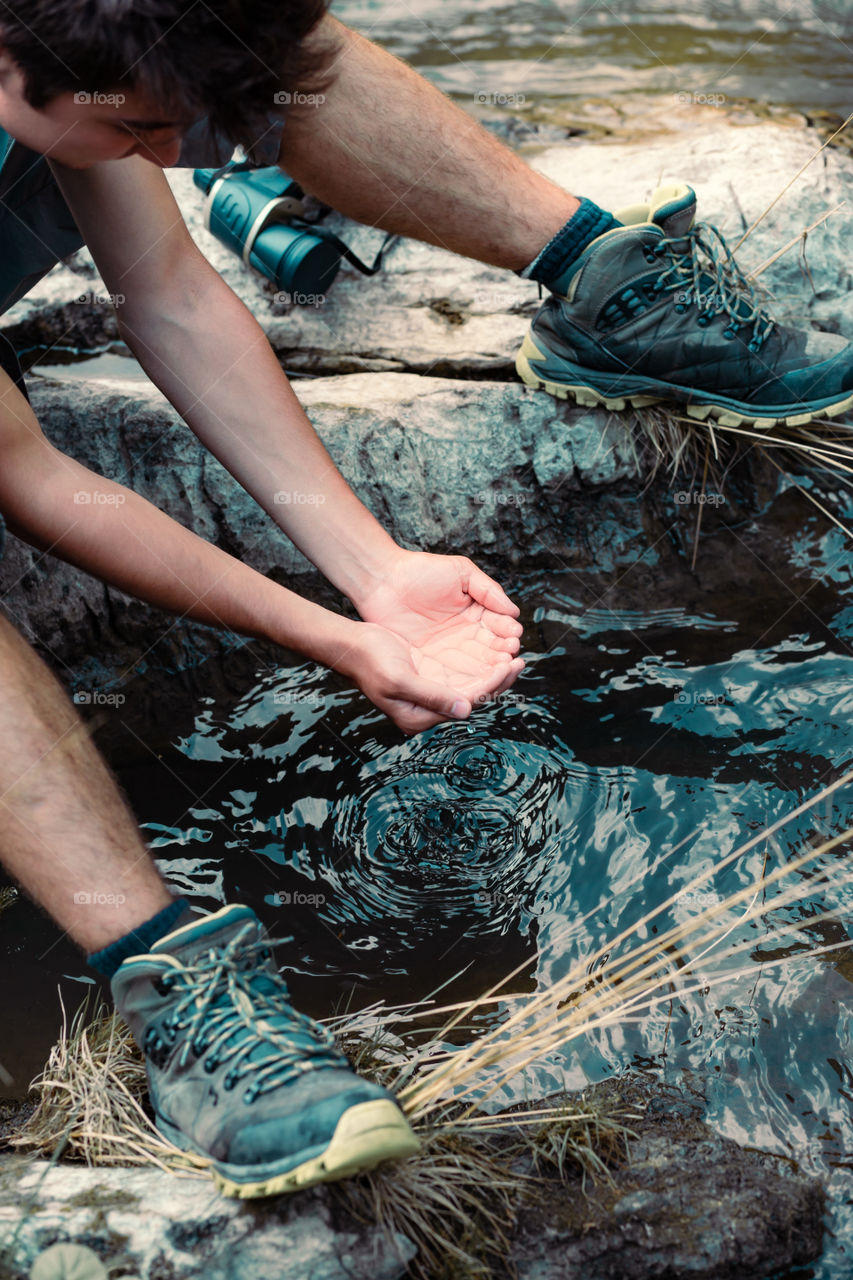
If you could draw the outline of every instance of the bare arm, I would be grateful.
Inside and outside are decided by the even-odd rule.
[[[29,542],[162,609],[238,633],[257,636],[297,650],[331,666],[339,666],[347,649],[355,642],[358,625],[312,603],[278,585],[180,525],[136,493],[94,473],[56,449],[44,435],[29,405],[5,373],[0,369],[0,507],[11,530]]]
[[[380,675],[394,672],[393,688],[406,687],[413,702],[391,717],[404,728],[425,729],[450,713],[454,694],[463,696],[454,714],[467,715],[472,701],[508,687],[520,672],[518,611],[501,587],[464,556],[432,556],[400,548],[356,497],[336,468],[298,403],[260,326],[194,246],[162,173],[147,162],[134,158],[101,164],[82,172],[57,168],[57,174],[109,290],[125,298],[118,310],[120,329],[148,372],[199,436],[294,542],[384,635],[363,649],[354,679],[376,702],[369,676],[358,675],[365,663]],[[314,499],[278,505],[275,494],[284,491]]]
[[[262,637],[302,653],[346,675],[404,732],[416,732],[447,718],[469,715],[472,702],[497,690],[506,673],[503,664],[486,671],[467,663],[459,667],[435,660],[427,644],[409,644],[382,625],[352,621],[299,597],[192,533],[132,491],[94,473],[59,451],[45,438],[30,407],[4,371],[0,372],[0,508],[11,530],[33,544],[162,609],[238,633]],[[81,493],[94,500],[80,502]]]
[[[161,169],[136,157],[75,171],[56,166],[57,176],[110,292],[126,299],[116,310],[120,332],[154,382],[161,388],[197,435],[311,561],[354,603],[384,574],[400,548],[363,505],[340,474],[296,398],[260,325],[193,244]],[[288,505],[274,501],[281,491],[302,496]]]
[[[324,59],[322,103],[290,107],[278,157],[282,168],[311,192],[351,218],[424,241],[492,265],[520,271],[577,210],[579,200],[537,172],[414,69],[328,14],[309,35],[309,47]]]

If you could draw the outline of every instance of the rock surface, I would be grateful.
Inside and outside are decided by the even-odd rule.
[[[693,1280],[764,1280],[772,1273],[811,1261],[820,1255],[823,1233],[824,1190],[819,1182],[796,1171],[784,1159],[744,1149],[713,1132],[703,1121],[701,1101],[673,1090],[637,1085],[622,1090],[623,1096],[643,1111],[643,1120],[630,1123],[637,1136],[629,1141],[629,1159],[612,1173],[612,1183],[600,1182],[584,1197],[579,1181],[572,1189],[546,1192],[521,1217],[513,1255],[520,1280],[665,1280],[688,1276]],[[603,1094],[618,1085],[599,1086]]]
[[[298,384],[299,396],[326,445],[352,488],[400,543],[413,547],[511,557],[521,545],[530,559],[561,540],[565,524],[602,509],[594,497],[601,488],[638,478],[639,470],[626,431],[608,416],[566,405],[520,385],[376,374],[332,378]],[[66,383],[32,379],[32,402],[49,439],[75,459],[146,496],[182,523],[280,581],[307,573],[310,565],[183,424],[159,391],[142,383]],[[56,657],[67,662],[84,651],[99,652],[102,664],[111,665],[150,614],[109,587],[10,538],[6,557],[0,565],[0,592],[10,615]],[[318,496],[270,492],[269,508],[286,514],[288,503]],[[157,635],[172,633],[173,623],[161,615],[154,624]]]
[[[579,1175],[570,1174],[566,1185],[545,1171],[534,1196],[519,1201],[511,1258],[519,1280],[666,1280],[687,1275],[693,1280],[763,1280],[769,1273],[813,1260],[821,1250],[824,1193],[819,1183],[773,1157],[747,1151],[713,1133],[703,1122],[701,1100],[661,1085],[637,1080],[597,1085],[584,1094],[595,1106],[609,1105],[615,1096],[643,1118],[633,1121],[627,1159],[611,1169],[611,1179],[582,1187]],[[196,1176],[180,1178],[155,1169],[89,1169],[0,1155],[0,1232],[5,1236],[25,1211],[11,1275],[17,1280],[38,1251],[60,1240],[88,1245],[102,1258],[112,1275],[131,1270],[143,1280],[260,1280],[393,1280],[404,1275],[416,1249],[402,1233],[389,1240],[377,1229],[361,1228],[347,1217],[335,1192],[322,1187],[296,1196],[245,1204],[224,1199]]]
[[[416,1250],[401,1234],[389,1239],[377,1228],[344,1231],[334,1228],[327,1192],[319,1191],[250,1206],[220,1196],[208,1181],[192,1176],[179,1178],[156,1169],[93,1169],[68,1165],[49,1168],[46,1161],[25,1162],[19,1157],[3,1157],[0,1163],[0,1229],[3,1237],[18,1224],[25,1206],[27,1213],[18,1236],[14,1265],[18,1275],[26,1271],[39,1251],[60,1240],[88,1245],[114,1274],[133,1271],[143,1280],[183,1280],[202,1275],[208,1280],[275,1280],[399,1280]]]
[[[412,239],[399,242],[390,250],[381,274],[370,281],[345,264],[327,296],[318,305],[288,306],[270,283],[250,271],[204,229],[202,197],[188,171],[172,170],[168,177],[195,241],[222,276],[254,312],[287,369],[314,374],[403,371],[458,378],[514,378],[513,357],[539,301],[537,285]],[[818,130],[772,122],[733,125],[708,108],[705,127],[654,136],[643,142],[577,138],[554,146],[526,148],[525,155],[534,166],[566,188],[582,192],[606,208],[617,209],[647,200],[659,180],[683,179],[697,190],[699,217],[720,227],[733,245],[822,146]],[[830,147],[813,160],[749,238],[738,256],[746,268],[756,268],[846,198],[848,205],[809,235],[803,267],[797,245],[761,277],[777,296],[776,312],[805,324],[812,319],[833,330],[853,328],[853,285],[847,259],[853,179],[853,157]],[[70,267],[59,267],[3,318],[3,328],[16,343],[92,347],[116,337],[115,318],[88,253],[81,252]],[[381,243],[381,234],[333,214],[328,223],[364,258],[372,258]]]

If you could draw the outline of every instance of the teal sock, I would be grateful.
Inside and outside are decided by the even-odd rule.
[[[623,225],[609,213],[584,197],[577,211],[546,245],[532,262],[518,274],[523,278],[532,279],[544,285],[554,293],[564,294],[568,287],[574,263],[589,243],[609,230]]]
[[[197,919],[196,914],[192,912],[186,899],[179,897],[151,918],[100,950],[86,957],[88,965],[108,978],[112,978],[125,959],[132,955],[147,952],[153,944],[177,927]]]

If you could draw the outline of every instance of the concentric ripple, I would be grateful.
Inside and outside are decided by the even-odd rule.
[[[398,759],[384,757],[362,769],[357,788],[344,798],[334,814],[332,836],[322,876],[336,886],[329,915],[337,921],[357,920],[368,922],[389,914],[405,920],[413,913],[439,922],[458,916],[469,918],[479,931],[504,932],[520,913],[534,913],[544,846],[548,838],[548,814],[563,785],[565,770],[553,754],[536,744],[504,739],[471,739],[465,730],[452,727],[429,738],[418,751],[402,750]]]

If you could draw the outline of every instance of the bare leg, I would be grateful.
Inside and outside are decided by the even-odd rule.
[[[137,828],[107,768],[90,741],[82,721],[49,670],[0,613],[0,863],[76,942],[89,952],[99,950],[156,914],[173,900],[147,852]]]
[[[455,252],[500,267],[519,270],[526,266],[578,208],[578,199],[535,171],[410,67],[328,16],[312,38],[328,60],[322,105],[292,108],[284,130],[279,160],[283,169],[313,193],[353,219],[450,249]]]

